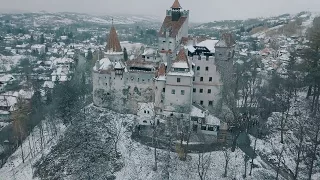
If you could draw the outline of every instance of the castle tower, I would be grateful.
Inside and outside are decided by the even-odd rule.
[[[159,34],[158,41],[158,48],[161,56],[165,63],[166,62],[168,58],[175,58],[176,52],[179,51],[179,47],[181,43],[181,41],[183,37],[188,37],[188,29],[189,15],[189,11],[187,10],[182,10],[182,8],[178,0],[175,0],[173,4],[170,9],[166,11],[166,16],[161,27],[158,36]]]
[[[121,47],[120,44],[116,30],[113,24],[112,22],[112,24],[107,41],[107,44],[105,50],[105,56],[109,58],[112,62],[116,62],[122,60],[123,60],[123,52]]]
[[[178,0],[175,0],[172,6],[171,7],[172,13],[171,17],[172,15],[172,21],[177,21],[179,20],[181,16],[181,12],[180,11],[182,7],[181,6]]]
[[[233,76],[234,72],[233,65],[233,60],[235,49],[236,43],[231,33],[223,33],[220,39],[215,46],[215,60],[217,68],[217,70],[220,74],[221,76],[221,80],[223,84],[224,92],[223,90],[222,98],[224,99],[223,94],[226,93],[231,90],[234,82],[234,78]]]

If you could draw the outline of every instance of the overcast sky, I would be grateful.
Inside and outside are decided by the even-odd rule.
[[[227,19],[242,19],[246,18],[277,15],[285,13],[293,13],[306,10],[320,12],[320,0],[180,0],[180,3],[183,8],[190,10],[190,20],[194,22],[203,22]],[[164,18],[166,9],[170,8],[174,1],[175,0],[0,0],[0,10],[12,10],[35,11],[45,10],[51,12],[77,12],[101,14],[137,14],[152,15]]]

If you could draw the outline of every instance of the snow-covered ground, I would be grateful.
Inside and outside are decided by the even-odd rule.
[[[131,131],[128,131],[128,127],[132,125],[134,120],[134,115],[128,115],[120,114],[100,108],[95,108],[92,114],[87,117],[87,121],[83,124],[87,124],[84,129],[103,133],[108,132],[102,129],[107,128],[112,126],[116,127],[120,127],[120,137],[118,145],[118,150],[121,154],[120,160],[123,164],[122,169],[115,173],[116,179],[123,180],[137,180],[141,179],[146,180],[161,180],[167,177],[174,180],[195,179],[199,179],[198,168],[199,157],[203,157],[203,160],[207,162],[208,168],[206,175],[206,179],[213,180],[243,179],[244,169],[244,154],[239,148],[234,152],[228,151],[230,158],[227,177],[223,177],[225,164],[224,151],[215,151],[210,153],[198,154],[189,154],[186,161],[179,160],[178,153],[157,149],[158,159],[158,169],[154,172],[154,149],[150,147],[141,144],[131,139]],[[41,153],[39,141],[39,129],[35,128],[33,135],[28,137],[23,144],[23,149],[26,156],[25,164],[21,161],[21,150],[19,149],[10,157],[2,169],[0,169],[0,176],[7,180],[20,179],[28,180],[37,179],[32,177],[34,170],[32,165],[43,156],[49,155],[51,147],[56,144],[58,138],[54,139],[47,144],[43,153]],[[258,157],[254,161],[255,167],[252,172],[252,176],[249,176],[251,159],[247,163],[247,179],[251,180],[258,179],[273,179],[275,175],[274,171]],[[31,157],[29,142],[29,138],[33,138],[36,145],[31,146],[36,148],[35,157]],[[50,139],[47,130],[45,133],[46,141]],[[109,134],[99,134],[99,136],[107,138]],[[64,177],[70,179],[75,179],[69,175]],[[60,132],[64,132],[64,128],[61,128]],[[43,163],[49,168],[52,166]],[[67,165],[61,168],[69,168]],[[91,116],[95,120],[90,120]],[[94,123],[90,125],[86,123]],[[55,161],[59,161],[57,158]]]
[[[0,180],[32,180],[38,178],[33,178],[33,172],[34,170],[32,166],[35,162],[43,156],[50,152],[51,147],[55,145],[61,134],[63,134],[65,128],[63,125],[59,125],[57,130],[58,134],[56,137],[52,137],[52,132],[49,131],[45,122],[43,122],[44,136],[44,140],[45,144],[43,150],[41,150],[40,135],[39,127],[35,127],[31,134],[27,137],[23,143],[22,148],[24,155],[26,161],[22,164],[21,152],[22,152],[20,147],[9,157],[6,163],[0,170]]]

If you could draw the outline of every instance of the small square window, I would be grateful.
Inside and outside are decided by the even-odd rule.
[[[175,90],[174,89],[170,92],[173,94],[175,94]]]
[[[177,82],[181,82],[181,79],[179,78],[177,78]]]
[[[208,94],[211,94],[211,89],[208,89]]]
[[[209,69],[209,67],[206,67],[205,70],[208,71]]]
[[[213,104],[213,101],[209,101],[208,104],[210,106],[214,105]]]
[[[197,66],[197,70],[200,70],[200,66]]]
[[[203,81],[203,77],[200,77],[200,81],[202,82]]]
[[[185,90],[181,90],[181,95],[184,95],[185,94]]]
[[[193,92],[195,93],[196,92],[196,88],[193,88]]]
[[[203,93],[203,89],[200,89],[200,93]]]
[[[203,101],[200,101],[200,105],[203,105]]]
[[[209,82],[212,82],[212,77],[209,77]]]

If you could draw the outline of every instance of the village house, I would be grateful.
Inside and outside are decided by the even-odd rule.
[[[32,45],[31,48],[32,53],[33,52],[37,52],[39,54],[44,54],[45,52],[45,47],[47,46],[40,44],[35,44],[37,45]]]

